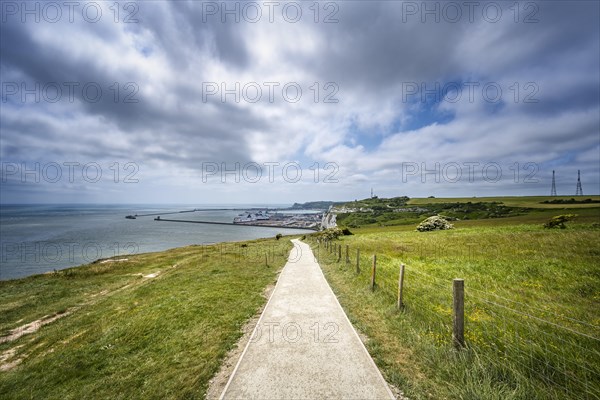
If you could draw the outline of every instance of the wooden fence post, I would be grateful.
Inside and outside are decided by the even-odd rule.
[[[376,278],[376,256],[374,253],[373,258],[371,276],[371,289],[373,292],[375,288]]]
[[[346,264],[349,264],[350,261],[349,256],[349,245],[346,245]]]
[[[356,273],[359,274],[360,272],[360,250],[361,249],[357,248],[356,253]]]
[[[265,266],[268,266],[268,255],[269,254],[265,253]]]
[[[457,350],[465,346],[464,338],[464,279],[453,279],[453,332],[452,336],[454,346]]]
[[[342,257],[342,246],[340,243],[338,246],[338,257],[337,261],[340,262]]]
[[[400,268],[399,280],[398,291],[398,302],[397,307],[400,311],[404,307],[403,300],[403,286],[405,270],[405,265],[401,263]]]

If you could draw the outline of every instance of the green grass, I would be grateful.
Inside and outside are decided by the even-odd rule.
[[[346,226],[352,228],[368,226],[378,226],[409,225],[417,223],[428,217],[436,215],[443,216],[452,220],[474,220],[492,218],[503,218],[514,216],[523,215],[536,210],[525,208],[504,206],[496,203],[479,202],[475,203],[453,202],[455,203],[443,203],[427,204],[416,207],[413,206],[399,207],[391,211],[384,211],[380,210],[340,213],[337,214],[337,224],[341,226]]]
[[[501,202],[504,206],[515,207],[538,208],[591,208],[598,207],[598,203],[582,204],[543,204],[544,201],[560,199],[565,200],[573,199],[580,200],[591,199],[596,201],[600,201],[600,196],[595,195],[589,196],[512,196],[490,197],[455,198],[414,198],[409,200],[407,204],[412,205],[417,205],[460,202],[462,203],[471,202]]]
[[[15,353],[7,362],[22,359],[21,363],[12,369],[0,373],[0,392],[5,399],[40,398],[69,399],[94,398],[127,399],[138,398],[203,398],[209,380],[219,368],[221,360],[241,335],[241,327],[266,301],[262,294],[266,286],[273,284],[293,245],[286,239],[278,241],[270,239],[239,243],[204,246],[193,246],[161,252],[129,256],[128,261],[102,264],[98,263],[18,280],[0,282],[0,336],[5,335],[12,329],[42,317],[68,310],[72,313],[14,341],[0,344],[0,355],[12,349]],[[265,252],[268,253],[269,266],[265,266]],[[159,271],[156,278],[143,277]]]
[[[541,224],[561,210],[540,210],[523,216],[473,221],[457,221],[455,230],[419,233],[414,230],[415,226],[374,227],[352,230],[356,235],[343,237],[339,242],[350,247],[351,263],[339,262],[321,246],[318,252],[326,276],[353,323],[370,338],[367,347],[389,381],[399,387],[412,399],[600,399],[600,238],[600,229],[593,223],[600,221],[600,208],[576,210],[580,217],[565,230],[545,230]],[[456,352],[452,345],[452,279],[465,278],[466,349]],[[399,264],[406,263],[404,312],[397,312],[396,306]],[[373,293],[369,287],[372,254],[377,254],[377,286]],[[355,256],[357,247],[361,251],[360,274],[355,273]]]
[[[367,347],[389,381],[415,399],[600,399],[600,244],[600,207],[582,208],[577,204],[534,208],[524,215],[454,222],[456,230],[423,233],[415,232],[415,225],[369,226],[352,230],[355,234],[338,241],[351,249],[352,265],[341,264],[321,247],[318,251],[322,269],[354,325],[370,338]],[[15,352],[3,363],[22,360],[16,367],[0,373],[1,398],[117,398],[202,398],[223,357],[241,335],[241,327],[266,300],[261,295],[266,286],[273,283],[291,248],[290,241],[270,239],[210,246],[193,246],[157,253],[129,256],[127,262],[98,263],[18,280],[0,282],[0,337],[29,322],[66,311],[70,314],[10,343],[0,343],[0,358],[9,351]],[[457,353],[451,343],[452,278],[465,278],[467,348]],[[580,216],[565,229],[542,229],[542,224],[556,214],[576,213]],[[399,263],[406,263],[404,312],[395,309]],[[377,254],[377,289],[372,293],[368,285],[372,254]],[[354,273],[355,249],[361,250],[360,274]],[[534,200],[520,198],[518,207],[530,207]],[[143,276],[160,272],[154,279]],[[270,265],[265,267],[265,251]]]
[[[584,217],[597,214],[596,210],[600,209],[600,196],[568,197],[550,197],[539,196],[535,197],[495,197],[473,198],[429,198],[409,199],[405,197],[386,199],[375,198],[346,203],[343,207],[337,207],[337,225],[355,229],[360,228],[405,225],[413,225],[417,224],[429,216],[438,215],[454,220],[462,221],[490,219],[498,220],[529,215],[533,217],[543,215],[551,219],[553,212],[575,213]],[[548,201],[565,201],[565,204],[544,203]]]

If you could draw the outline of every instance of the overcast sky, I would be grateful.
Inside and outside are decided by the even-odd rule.
[[[349,1],[345,2],[205,2],[195,1],[103,2],[2,2],[0,69],[2,83],[0,156],[2,163],[1,203],[287,203],[317,200],[349,200],[368,197],[372,188],[379,197],[410,196],[550,195],[552,170],[556,170],[557,194],[574,195],[580,169],[584,194],[598,194],[600,188],[600,14],[598,1],[456,2]]]

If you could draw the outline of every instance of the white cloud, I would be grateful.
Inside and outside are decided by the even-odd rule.
[[[538,24],[515,23],[509,10],[498,24],[479,18],[473,23],[422,22],[416,17],[404,23],[402,2],[339,2],[338,24],[314,23],[312,12],[306,8],[303,21],[293,24],[279,18],[275,23],[259,22],[221,23],[217,17],[204,22],[200,2],[160,2],[140,3],[138,24],[121,24],[107,18],[98,23],[22,24],[18,19],[2,25],[2,82],[97,82],[105,91],[101,102],[84,102],[79,93],[74,102],[22,102],[17,95],[1,108],[2,160],[12,162],[71,159],[137,161],[147,181],[120,191],[111,186],[110,195],[118,201],[149,198],[169,202],[229,202],[233,199],[292,201],[325,198],[356,198],[369,193],[362,185],[376,184],[388,195],[440,192],[456,195],[522,190],[533,195],[540,187],[503,182],[490,185],[481,180],[465,185],[431,182],[427,184],[397,183],[402,163],[496,162],[506,168],[515,163],[536,162],[542,175],[557,164],[569,162],[586,171],[588,179],[599,179],[598,25],[590,19],[599,5],[585,2],[580,8],[557,2],[541,4]],[[264,185],[206,185],[199,178],[203,162],[278,162],[282,164],[298,159],[304,169],[316,163],[336,162],[340,184],[320,185],[284,183]],[[432,88],[450,82],[478,82],[474,101],[468,100],[466,91],[459,102],[442,101],[438,106],[419,102],[420,92],[406,102],[406,83]],[[254,82],[263,89],[260,102],[221,100],[220,93],[204,101],[205,82],[225,84],[228,89]],[[496,105],[482,97],[481,86],[491,82],[502,87],[501,100]],[[301,86],[302,96],[297,103],[287,102],[280,91],[287,82]],[[122,103],[126,82],[135,82],[137,104]],[[277,82],[274,101],[269,101],[267,82]],[[114,81],[119,83],[119,102],[112,101]],[[324,97],[335,92],[336,103],[324,103]],[[85,200],[104,198],[96,189]],[[314,102],[315,81],[319,89],[319,98]],[[524,103],[530,94],[538,103]],[[19,196],[17,187],[12,198]]]

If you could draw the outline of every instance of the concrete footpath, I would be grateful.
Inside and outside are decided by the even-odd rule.
[[[262,314],[251,339],[244,351],[222,394],[221,399],[393,399],[393,395],[345,314],[327,282],[309,246],[298,240],[293,240],[294,246],[270,299]]]

